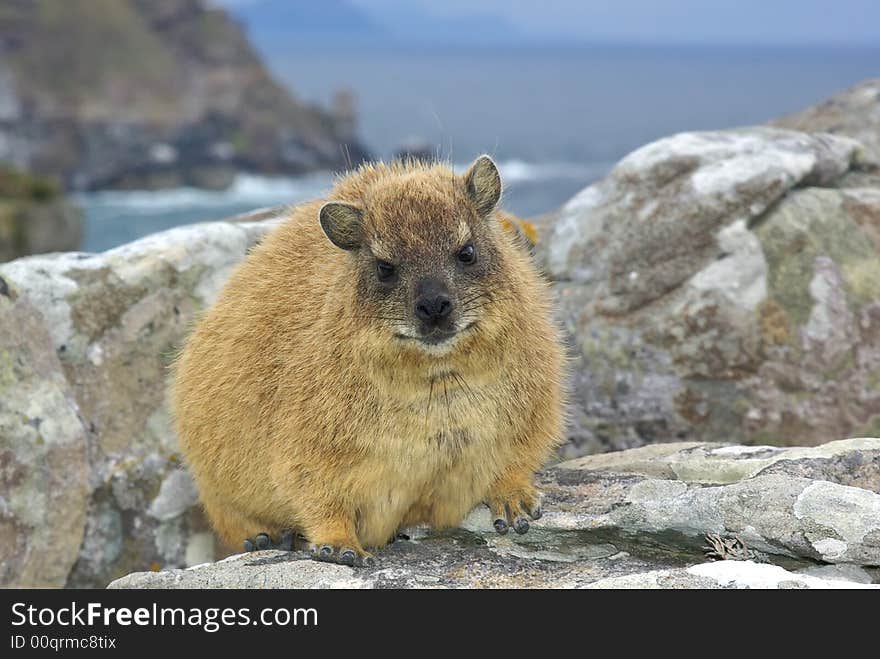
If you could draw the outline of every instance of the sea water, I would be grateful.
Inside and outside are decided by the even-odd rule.
[[[528,217],[555,209],[582,188],[601,177],[626,153],[648,142],[679,131],[717,129],[761,123],[808,106],[866,78],[880,76],[880,48],[810,47],[544,47],[512,48],[449,47],[298,50],[294,46],[263,54],[274,74],[298,99],[327,105],[336,89],[347,88],[355,93],[358,117],[358,132],[372,153],[385,159],[407,140],[425,141],[460,171],[477,155],[488,152],[497,159],[505,185],[504,208]],[[260,207],[291,204],[323,195],[332,184],[332,173],[319,173],[293,178],[274,178],[241,174],[227,191],[189,189],[93,193],[76,196],[86,215],[85,251],[99,251],[178,224],[223,218]]]

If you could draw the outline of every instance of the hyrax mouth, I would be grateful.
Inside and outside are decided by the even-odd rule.
[[[437,328],[427,332],[422,331],[417,335],[398,333],[394,335],[397,339],[414,342],[427,347],[446,347],[453,343],[458,336],[470,330],[476,326],[476,321],[472,321],[463,327],[456,329],[452,329],[448,330]]]
[[[435,346],[443,344],[454,338],[459,333],[455,331],[434,330],[429,333],[417,336],[413,336],[396,332],[395,337],[399,339],[419,343],[430,346]]]
[[[451,340],[452,338],[456,336],[457,332],[452,331],[435,330],[428,334],[421,336],[418,340],[422,343],[429,345],[439,345]]]

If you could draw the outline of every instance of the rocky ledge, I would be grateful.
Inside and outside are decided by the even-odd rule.
[[[880,581],[880,439],[843,440],[809,448],[784,448],[697,443],[673,443],[586,457],[557,464],[541,473],[538,480],[545,495],[545,513],[524,536],[495,534],[485,508],[476,509],[458,529],[437,535],[418,528],[378,554],[377,566],[365,570],[311,561],[300,553],[269,551],[234,556],[222,561],[180,570],[135,573],[112,582],[109,588],[398,588],[525,587],[588,588],[879,587]]]

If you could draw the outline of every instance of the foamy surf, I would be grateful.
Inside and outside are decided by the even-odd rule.
[[[193,222],[219,220],[260,208],[295,204],[324,196],[333,185],[334,174],[325,171],[294,177],[274,177],[240,173],[229,188],[222,190],[211,190],[187,187],[158,190],[106,191],[77,194],[75,199],[85,212],[86,229],[83,249],[87,251],[102,251],[158,231]],[[528,217],[551,210],[561,205],[579,190],[606,173],[611,167],[611,163],[531,162],[519,158],[497,161],[505,187],[504,208],[523,217]],[[469,164],[455,165],[455,172],[463,173]]]
[[[273,177],[248,174],[238,174],[230,188],[215,190],[185,187],[156,190],[113,190],[79,194],[75,197],[82,205],[106,209],[115,208],[128,214],[153,214],[197,208],[210,209],[251,205],[255,207],[297,203],[322,196],[332,187],[334,175],[326,171],[294,177]],[[602,163],[587,164],[567,162],[532,163],[517,158],[498,162],[505,185],[554,179],[580,179],[586,181],[594,179],[610,169],[610,164]],[[460,172],[466,171],[467,165],[455,165],[455,171]]]
[[[212,190],[189,187],[172,188],[159,190],[118,190],[83,193],[76,196],[80,204],[103,208],[117,208],[129,214],[138,213],[150,215],[190,208],[202,208],[209,209],[248,205],[255,207],[296,203],[321,196],[332,187],[333,175],[325,171],[296,177],[273,177],[244,174],[237,175],[232,185],[223,190]]]

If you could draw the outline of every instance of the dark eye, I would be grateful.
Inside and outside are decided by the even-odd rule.
[[[381,260],[377,260],[376,264],[377,272],[377,276],[380,281],[389,281],[395,274],[396,270],[394,265],[386,261]]]
[[[476,254],[474,246],[472,244],[468,244],[460,249],[457,256],[459,261],[464,264],[469,265],[474,263],[476,259]]]

